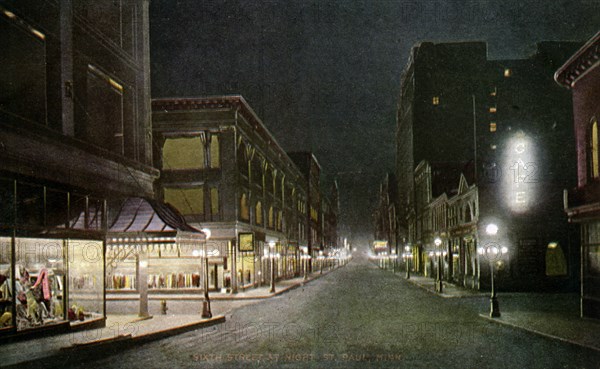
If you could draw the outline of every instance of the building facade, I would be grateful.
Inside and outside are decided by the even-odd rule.
[[[564,147],[571,145],[572,134],[566,124],[572,115],[567,96],[551,82],[552,69],[578,46],[574,42],[541,42],[535,55],[523,60],[488,60],[486,44],[481,42],[458,43],[421,43],[413,48],[411,56],[403,74],[398,113],[397,149],[398,205],[401,221],[400,232],[405,229],[408,235],[421,227],[416,209],[422,201],[416,197],[419,171],[414,172],[415,166],[422,160],[432,163],[450,162],[471,167],[473,180],[468,183],[477,187],[479,226],[478,232],[479,248],[485,248],[487,244],[498,243],[507,248],[508,260],[503,271],[507,277],[502,287],[516,290],[573,289],[578,279],[578,245],[573,240],[573,227],[569,226],[560,210],[562,206],[561,190],[571,182],[567,174],[575,171],[568,156],[564,154]],[[488,287],[490,268],[482,267],[478,282],[469,285]],[[498,224],[501,232],[488,239],[484,231],[488,223]],[[434,230],[434,237],[441,236],[445,245],[458,242],[444,237],[441,230]],[[408,220],[411,213],[417,224],[410,227]],[[566,262],[549,262],[562,259]],[[468,236],[461,241],[468,242]]]
[[[319,185],[320,167],[312,154],[286,154],[242,96],[220,96],[222,97],[153,99],[153,125],[155,145],[155,166],[161,170],[161,177],[157,184],[157,195],[179,210],[190,224],[199,229],[209,229],[211,235],[209,240],[213,253],[210,259],[210,286],[214,289],[227,289],[232,292],[271,282],[271,263],[274,263],[275,279],[299,276],[307,266],[303,261],[302,254],[318,257],[323,247],[323,233],[334,236],[335,212],[331,202],[326,202],[329,212],[323,212]],[[306,159],[305,166],[299,165],[295,159],[299,157]]]
[[[562,66],[557,71],[555,75],[555,81],[571,90],[574,113],[573,121],[576,142],[577,164],[577,185],[569,188],[565,195],[565,209],[570,221],[579,224],[581,229],[581,315],[587,317],[600,318],[600,210],[600,185],[599,130],[598,123],[600,116],[600,33],[597,33]]]
[[[4,1],[0,7],[0,41],[3,50],[0,64],[5,72],[0,79],[0,288],[0,335],[35,335],[38,330],[65,330],[76,324],[103,324],[105,317],[105,236],[127,196],[153,197],[153,183],[159,173],[152,166],[149,82],[148,1],[129,1],[116,4],[108,1],[80,2],[62,1]],[[36,289],[43,285],[43,295],[38,295]]]

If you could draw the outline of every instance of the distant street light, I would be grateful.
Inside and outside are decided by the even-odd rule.
[[[410,279],[410,261],[412,257],[412,253],[409,251],[411,251],[410,246],[406,245],[405,248],[406,267],[406,279]]]
[[[271,274],[270,293],[275,293],[275,270],[274,266],[275,260],[275,252],[274,254],[275,242],[273,241],[269,241],[269,247],[271,263]]]
[[[439,237],[435,237],[434,243],[436,246],[436,254],[438,257],[437,277],[436,282],[437,292],[441,293],[443,292],[442,271],[441,266],[442,268],[441,262],[442,264],[442,253],[440,247],[442,243],[442,241]]]

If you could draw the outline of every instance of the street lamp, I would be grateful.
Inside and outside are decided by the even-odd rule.
[[[210,304],[210,299],[208,289],[209,285],[208,280],[208,260],[207,245],[207,241],[210,239],[211,233],[210,229],[205,228],[200,230],[205,233],[206,237],[201,255],[204,260],[204,297],[202,313],[201,318],[212,318],[212,314]]]
[[[273,241],[269,241],[270,256],[271,262],[271,276],[270,293],[275,293],[275,267],[274,269],[275,257],[274,250],[275,246],[275,242]]]
[[[411,251],[410,246],[406,245],[405,247],[405,251],[406,269],[406,279],[410,279],[410,261],[412,257],[412,253],[409,251]]]
[[[434,243],[436,246],[436,254],[438,257],[437,277],[436,282],[437,292],[441,293],[443,292],[442,273],[441,267],[442,259],[442,254],[440,250],[440,247],[442,243],[442,241],[439,237],[435,237]]]
[[[323,251],[321,250],[319,251],[319,255],[318,257],[320,261],[319,263],[320,265],[320,274],[322,274],[323,270],[323,260],[324,256],[323,255]]]
[[[502,253],[507,253],[507,248],[505,247],[499,248],[496,244],[492,244],[485,249],[486,255],[490,264],[491,284],[490,307],[490,317],[494,318],[496,317],[500,317],[501,315],[499,308],[499,304],[497,298],[495,284],[495,269],[494,265],[497,258],[501,257]],[[486,226],[486,233],[490,236],[495,236],[498,231],[498,225],[491,223]]]

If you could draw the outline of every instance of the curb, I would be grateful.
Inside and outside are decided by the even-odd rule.
[[[504,325],[515,329],[519,329],[536,335],[542,336],[546,338],[555,340],[577,346],[583,347],[587,349],[593,350],[600,353],[600,347],[591,346],[583,343],[572,340],[562,337],[539,331],[538,330],[522,326],[497,318],[492,318],[485,314],[479,314],[479,317],[491,322],[501,325]]]
[[[131,336],[131,334],[115,336],[94,341],[63,347],[47,356],[7,365],[6,368],[40,367],[64,367],[69,365],[71,360],[77,360],[78,364],[94,358],[102,357],[110,355],[120,351],[130,349],[138,345],[166,338],[201,328],[208,327],[226,322],[225,316],[220,315],[206,320],[190,323],[185,325],[159,331],[152,332],[137,336]]]

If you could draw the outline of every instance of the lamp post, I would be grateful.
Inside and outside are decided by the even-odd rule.
[[[274,250],[275,246],[275,242],[273,241],[269,241],[269,245],[271,264],[271,276],[270,293],[275,293],[275,267],[274,269],[275,257]]]
[[[436,286],[437,292],[441,293],[443,292],[442,271],[441,269],[442,255],[440,248],[442,241],[438,236],[436,239],[435,237],[434,243],[436,246],[436,255],[438,256],[437,277],[436,282]]]
[[[211,235],[211,231],[205,228],[201,230],[206,236],[206,240],[204,243],[203,249],[201,255],[203,257],[204,267],[204,287],[203,285],[204,293],[204,297],[202,313],[201,318],[212,318],[212,314],[211,310],[209,293],[208,289],[209,285],[208,280],[208,263],[207,242]]]
[[[393,273],[396,273],[397,269],[397,257],[396,250],[394,249],[391,250],[392,255],[391,256],[393,260]]]
[[[303,279],[306,281],[308,278],[308,260],[310,259],[310,255],[308,255],[308,251],[307,249],[303,249],[303,253],[301,257],[303,260],[303,268],[304,274]]]
[[[410,246],[406,245],[405,248],[406,266],[406,279],[410,279],[410,261],[412,257],[412,253],[410,253]]]
[[[321,250],[319,251],[319,255],[318,257],[320,261],[319,263],[320,265],[320,274],[322,274],[323,270],[323,251]]]
[[[491,283],[490,306],[490,317],[495,318],[501,316],[498,303],[495,285],[495,269],[494,265],[497,258],[501,257],[503,253],[507,253],[507,248],[505,247],[500,248],[496,244],[492,244],[485,249],[486,255],[490,264]],[[491,223],[486,226],[486,233],[490,236],[495,236],[498,231],[498,226],[492,223]]]

